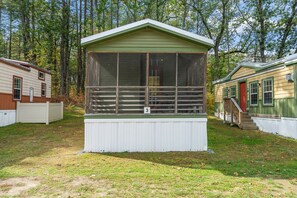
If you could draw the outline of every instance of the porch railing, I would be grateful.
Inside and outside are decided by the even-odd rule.
[[[230,121],[231,125],[235,124],[239,126],[242,122],[242,115],[243,111],[242,110],[234,98],[224,98],[224,123],[226,120],[226,116],[227,112],[231,116]]]
[[[150,107],[151,111],[151,114],[186,114],[205,113],[205,88],[201,86],[130,86],[88,86],[86,89],[86,114],[143,114],[144,110],[144,107]]]

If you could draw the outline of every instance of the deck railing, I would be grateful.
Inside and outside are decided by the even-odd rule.
[[[201,86],[130,86],[88,86],[86,89],[86,114],[143,114],[144,111],[144,107],[150,107],[151,111],[151,114],[188,114],[205,113],[205,88]]]
[[[233,124],[240,125],[242,122],[242,115],[243,111],[242,110],[234,98],[224,98],[224,123],[226,120],[226,115],[227,113],[231,115],[230,121],[232,126]]]

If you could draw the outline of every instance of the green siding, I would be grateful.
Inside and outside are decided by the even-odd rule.
[[[292,98],[288,98],[284,99],[274,99],[274,106],[263,106],[263,104],[261,100],[259,100],[259,106],[255,107],[251,106],[249,108],[249,113],[261,114],[278,115],[276,116],[287,117],[297,117],[297,103],[296,99]]]
[[[247,110],[248,113],[255,114],[260,114],[273,115],[283,117],[290,117],[297,118],[297,100],[294,98],[288,98],[284,99],[274,99],[274,106],[263,106],[262,100],[260,98],[258,101],[258,106],[251,106],[249,105],[249,101],[247,101],[247,106],[249,107]],[[223,112],[223,103],[221,102],[216,102],[215,105],[215,111],[218,112]]]
[[[207,53],[208,48],[204,46],[195,44],[187,40],[176,37],[169,34],[158,31],[151,28],[147,28],[145,29],[139,30],[135,32],[120,36],[109,39],[104,41],[98,42],[87,47],[88,52],[172,52],[177,52],[200,53]]]

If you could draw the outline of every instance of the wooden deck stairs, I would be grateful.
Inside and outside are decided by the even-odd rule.
[[[243,112],[242,110],[234,98],[225,98],[224,101],[224,122],[227,122],[226,115],[228,114],[231,116],[230,123],[231,126],[235,124],[236,125],[240,128],[244,130],[258,130],[258,128],[251,118],[251,117],[247,112]]]

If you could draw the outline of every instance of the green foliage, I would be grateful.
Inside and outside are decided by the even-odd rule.
[[[209,92],[213,91],[212,81],[224,77],[241,61],[252,55],[256,61],[258,56],[279,57],[296,51],[297,18],[296,16],[296,0],[274,1],[270,0],[266,1],[238,0],[233,1],[223,0],[215,1],[207,0],[203,1],[193,0],[157,0],[153,1],[143,0],[138,1],[120,0],[89,0],[85,1],[53,0],[0,0],[0,56],[32,62],[53,72],[53,93],[57,96],[60,92],[61,84],[65,81],[67,85],[67,94],[69,94],[71,86],[76,87],[83,86],[85,55],[80,46],[80,38],[146,18],[151,18],[186,30],[213,39],[216,45],[210,52],[208,67],[208,80],[207,85]],[[263,29],[259,28],[263,19]],[[60,73],[65,70],[65,75]],[[70,10],[69,14],[64,11]],[[62,44],[67,40],[66,45]],[[62,62],[66,59],[66,63]]]

